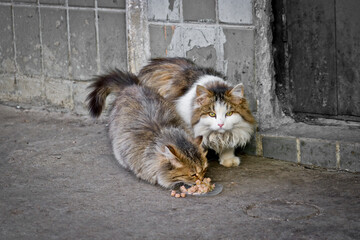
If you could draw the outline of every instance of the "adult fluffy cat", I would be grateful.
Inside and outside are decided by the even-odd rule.
[[[206,153],[204,153],[201,144],[202,136],[194,139],[188,135],[183,126],[183,121],[178,116],[173,106],[163,99],[160,95],[148,88],[138,85],[138,79],[133,75],[116,70],[106,75],[97,78],[94,83],[90,86],[93,90],[88,96],[90,114],[97,118],[101,113],[107,96],[113,91],[117,96],[112,109],[110,117],[109,132],[115,157],[122,166],[134,172],[136,176],[153,184],[157,183],[167,188],[171,187],[177,183],[181,182],[192,184],[198,179],[203,179],[207,166]]]
[[[138,76],[141,83],[155,90],[166,99],[174,103],[176,109],[179,114],[188,125],[192,127],[195,136],[203,136],[203,145],[207,148],[214,149],[219,155],[220,164],[228,167],[240,165],[240,158],[234,155],[235,148],[239,146],[243,146],[249,141],[254,130],[255,120],[249,109],[245,98],[242,84],[232,86],[224,80],[224,76],[210,68],[203,68],[195,65],[192,61],[182,58],[163,58],[161,59],[154,59],[146,66],[141,70]]]

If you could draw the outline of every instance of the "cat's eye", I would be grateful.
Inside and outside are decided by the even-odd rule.
[[[211,117],[216,117],[216,114],[213,112],[211,112],[207,114]]]
[[[233,113],[233,111],[229,111],[231,112],[227,112],[226,115],[227,116],[231,116]]]

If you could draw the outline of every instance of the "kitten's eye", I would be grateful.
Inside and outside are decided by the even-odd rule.
[[[210,112],[208,115],[211,117],[216,117],[216,114],[214,112]]]
[[[226,115],[227,116],[231,116],[233,113],[233,111],[229,111],[231,112],[227,112]]]

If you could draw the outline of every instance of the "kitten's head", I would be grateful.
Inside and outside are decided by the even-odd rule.
[[[197,180],[201,180],[203,179],[208,166],[206,155],[208,153],[201,147],[202,137],[200,136],[193,140],[188,139],[181,136],[177,136],[170,142],[160,147],[159,152],[163,162],[162,169],[163,170],[161,176],[158,180],[159,184],[166,187],[171,187],[178,183],[194,184]]]
[[[194,103],[194,110],[192,120],[192,126],[197,125],[211,132],[217,131],[215,132],[223,133],[231,130],[244,124],[254,124],[255,120],[250,111],[246,100],[244,96],[244,89],[242,84],[239,84],[234,87],[231,87],[224,83],[220,82],[214,82],[204,86],[198,85],[196,89],[196,97]]]

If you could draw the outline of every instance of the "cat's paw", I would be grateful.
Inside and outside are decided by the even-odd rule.
[[[235,156],[233,157],[232,157],[220,159],[220,164],[226,167],[232,167],[239,166],[240,162],[240,158]]]

